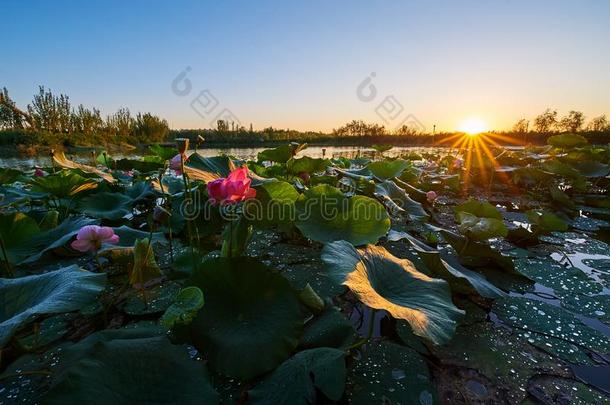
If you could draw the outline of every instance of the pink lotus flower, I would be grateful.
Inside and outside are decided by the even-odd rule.
[[[429,203],[432,203],[437,197],[437,193],[434,191],[429,191],[426,193],[426,197]]]
[[[251,188],[250,187],[251,180],[248,176],[248,170],[246,165],[231,172],[228,177],[215,180],[207,184],[207,188],[209,199],[212,204],[234,204],[256,196],[256,190]]]
[[[169,165],[170,169],[174,170],[177,176],[182,174],[181,170],[182,168],[181,162],[184,157],[185,162],[187,157],[180,154],[176,154],[170,161]]]
[[[453,161],[452,167],[455,169],[459,169],[461,168],[463,164],[463,160],[459,158],[455,158]]]
[[[88,225],[83,227],[78,231],[76,240],[71,243],[72,248],[81,252],[86,252],[91,251],[95,252],[100,249],[103,243],[117,244],[119,240],[119,236],[114,234],[113,228],[107,227],[102,227],[95,225]]]
[[[36,168],[34,174],[34,176],[38,177],[42,177],[45,176],[45,172],[40,168]]]

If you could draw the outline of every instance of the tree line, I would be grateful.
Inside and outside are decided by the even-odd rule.
[[[93,145],[102,143],[120,143],[124,142],[129,144],[163,142],[168,138],[169,128],[167,121],[150,113],[138,113],[133,115],[128,108],[121,108],[113,114],[102,117],[100,110],[96,108],[89,109],[82,104],[73,107],[68,96],[64,94],[57,95],[40,85],[38,93],[34,95],[31,103],[27,105],[25,110],[20,109],[11,98],[6,88],[2,88],[0,95],[0,129],[6,133],[3,137],[6,144],[7,138],[21,137],[25,141],[48,143],[61,143],[65,145]]]

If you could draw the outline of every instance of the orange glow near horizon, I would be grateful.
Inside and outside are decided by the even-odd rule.
[[[475,136],[481,133],[486,132],[490,129],[486,122],[479,118],[475,117],[470,117],[462,122],[458,129],[460,131],[472,136]]]

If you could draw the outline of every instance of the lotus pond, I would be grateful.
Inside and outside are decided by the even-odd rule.
[[[262,151],[253,159],[188,153],[188,140],[178,140],[176,148],[152,147],[148,156],[116,159],[105,153],[84,165],[55,152],[43,167],[20,170],[3,165],[0,174],[0,404],[130,403],[181,404],[401,404],[472,403],[577,404],[610,403],[610,146],[590,145],[578,135],[562,134],[550,138],[548,146],[507,149],[470,139],[463,148],[394,153],[380,145],[375,153],[352,157],[310,157],[305,145],[290,144]]]

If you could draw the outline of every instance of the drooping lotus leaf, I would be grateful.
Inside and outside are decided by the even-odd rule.
[[[23,174],[20,170],[15,169],[11,168],[0,168],[0,185],[9,184],[10,184],[22,178]]]
[[[142,286],[148,282],[161,276],[161,271],[156,261],[154,252],[152,248],[152,242],[147,238],[135,240],[133,253],[134,257],[133,267],[132,268],[129,277],[130,284],[133,286]]]
[[[58,380],[42,401],[47,404],[84,403],[114,403],[197,404],[218,404],[218,398],[210,382],[204,365],[189,358],[186,348],[182,346],[172,345],[165,336],[135,339],[117,339],[99,342],[91,347],[87,354],[61,374]]]
[[[492,248],[490,245],[472,240],[464,236],[442,229],[440,232],[443,237],[455,250],[459,256],[460,262],[467,266],[482,267],[486,267],[490,265],[498,267],[507,272],[515,273],[514,264],[511,258]]]
[[[560,218],[554,214],[549,212],[543,211],[531,210],[526,213],[529,221],[531,223],[535,226],[535,231],[542,233],[547,233],[555,231],[567,231],[568,227],[568,224]]]
[[[3,195],[0,198],[0,203],[3,206],[7,206],[11,204],[17,204],[22,203],[28,201],[37,200],[41,200],[49,196],[49,193],[43,192],[36,192],[19,187],[11,186],[0,186],[0,195]]]
[[[51,272],[14,279],[0,279],[0,347],[4,346],[15,332],[21,327],[32,320],[38,315],[68,312],[77,310],[95,299],[104,288],[106,283],[106,275],[93,273],[81,270],[74,265]]]
[[[396,160],[391,160],[375,161],[368,164],[366,168],[376,177],[382,180],[392,179],[392,178],[400,176],[404,170],[408,168],[411,164],[407,161],[402,159],[394,159]]]
[[[430,380],[430,375],[425,361],[417,352],[410,348],[386,341],[369,343],[362,358],[355,363],[348,373],[348,389],[346,393],[348,403],[355,405],[368,405],[376,403],[407,404],[437,404],[436,391]]]
[[[480,218],[493,218],[498,220],[502,220],[502,215],[498,208],[486,201],[482,201],[471,198],[465,202],[454,207],[456,214],[460,212],[465,212],[473,215]]]
[[[130,187],[125,190],[124,194],[132,199],[132,204],[140,203],[155,195],[154,190],[150,184],[150,183],[144,181],[140,181],[135,183]]]
[[[293,186],[289,183],[281,181],[273,181],[267,182],[256,187],[257,193],[255,199],[247,200],[244,205],[244,218],[257,227],[267,228],[276,226],[281,230],[290,230],[295,219],[295,202],[299,198],[299,194]]]
[[[59,198],[67,198],[72,197],[84,191],[95,189],[98,185],[98,182],[92,179],[86,178],[71,170],[62,170],[57,173],[42,177],[36,177],[31,179],[32,191],[37,192],[44,192],[49,193]]]
[[[251,390],[249,392],[249,398],[254,404],[283,405],[306,405],[316,402],[316,388],[327,398],[332,401],[337,401],[342,397],[345,386],[346,373],[345,362],[345,353],[340,350],[329,348],[317,348],[299,352],[282,364],[269,376]]]
[[[457,263],[449,263],[446,259],[442,257],[440,252],[426,245],[410,235],[405,233],[400,233],[402,237],[406,238],[416,250],[418,254],[432,274],[436,275],[448,281],[453,290],[465,293],[471,293],[475,292],[484,297],[491,298],[497,298],[505,295],[504,292],[496,287],[486,279],[484,275],[466,268]],[[398,240],[396,237],[396,231],[392,240]]]
[[[148,238],[151,236],[150,232],[142,231],[131,228],[125,225],[118,227],[113,227],[114,233],[119,236],[119,240],[118,244],[108,246],[116,246],[131,247],[135,245],[136,240],[141,239]],[[165,242],[166,238],[162,232],[152,232],[152,242]]]
[[[458,211],[456,215],[459,223],[458,228],[462,234],[463,234],[474,240],[481,241],[497,237],[506,237],[508,233],[508,229],[501,219],[499,220],[494,218],[478,217],[467,212],[462,211]]]
[[[411,220],[418,221],[425,221],[429,216],[420,203],[410,198],[410,196],[393,181],[388,180],[375,185],[375,195],[387,202],[385,206],[395,207],[400,212],[405,212]]]
[[[159,157],[164,161],[169,160],[175,156],[178,152],[176,148],[174,147],[165,147],[161,145],[157,144],[156,144],[149,146],[149,150],[155,155]]]
[[[582,191],[586,191],[586,178],[579,171],[575,169],[571,166],[567,164],[555,159],[556,160],[547,160],[543,165],[543,169],[548,172],[557,175],[564,177],[570,181],[575,190]]]
[[[81,200],[78,205],[78,209],[83,213],[92,217],[102,219],[117,220],[122,218],[131,212],[132,200],[130,197],[122,193],[105,192],[101,192],[86,197]]]
[[[307,349],[318,347],[329,347],[345,349],[352,345],[356,339],[356,334],[354,329],[348,320],[336,308],[328,304],[324,311],[306,323],[299,347]]]
[[[147,173],[151,172],[156,171],[163,168],[165,164],[164,162],[159,160],[145,159],[130,159],[124,158],[112,162],[111,164],[113,168],[120,170],[136,170],[143,173]]]
[[[588,143],[587,139],[580,135],[572,133],[567,133],[549,137],[547,140],[548,144],[558,148],[569,149],[576,147],[587,145]]]
[[[181,289],[180,285],[174,282],[165,282],[148,288],[144,291],[140,290],[134,290],[129,298],[119,305],[122,311],[129,315],[138,316],[164,313],[175,301]]]
[[[306,156],[296,159],[292,158],[286,162],[286,167],[289,172],[295,174],[304,173],[311,173],[324,171],[326,167],[331,166],[330,160],[326,159],[317,158],[313,158]]]
[[[226,156],[204,157],[198,153],[194,153],[189,156],[187,161],[185,164],[189,167],[212,173],[220,177],[227,177],[228,175],[235,167],[230,157]]]
[[[30,251],[22,249],[29,243],[31,238],[40,232],[39,227],[35,220],[24,214],[19,212],[0,215],[0,236],[5,250],[0,252],[0,260],[3,261],[7,260],[10,263],[17,263],[23,260],[29,255]],[[3,257],[5,253],[8,257]]]
[[[202,292],[199,288],[192,286],[184,288],[180,291],[175,301],[166,311],[160,319],[160,323],[166,327],[170,328],[177,324],[182,325],[187,325],[191,323],[198,311],[204,306],[204,297]]]
[[[580,162],[573,165],[581,174],[588,178],[599,178],[608,176],[610,173],[610,165],[599,162],[589,161],[583,161],[585,162]]]
[[[339,241],[325,245],[321,256],[327,267],[329,277],[336,283],[348,286],[363,303],[371,308],[387,310],[395,318],[408,320],[415,334],[426,338],[436,344],[443,344],[451,338],[458,321],[464,313],[453,305],[450,290],[446,281],[429,277],[417,270],[411,261],[404,259],[398,259],[381,247],[369,245],[359,251],[346,241]]]
[[[389,230],[390,220],[385,208],[377,201],[368,197],[357,195],[348,198],[338,189],[328,185],[319,185],[305,191],[296,203],[297,218],[295,224],[306,237],[316,241],[326,243],[338,240],[345,240],[355,245],[361,245],[369,243],[374,243]]]
[[[298,292],[291,287],[287,280],[272,271],[256,259],[245,257],[231,259],[225,258],[209,259],[197,269],[188,283],[200,288],[204,294],[206,302],[191,324],[190,329],[194,344],[199,350],[206,354],[211,367],[223,374],[244,379],[248,379],[272,370],[288,358],[296,346],[303,327],[303,314],[298,296]]]

